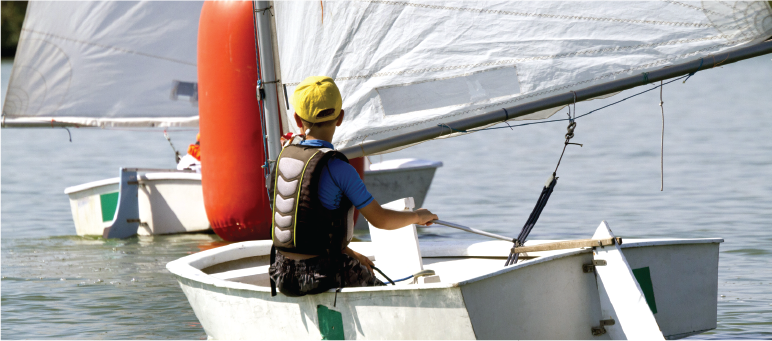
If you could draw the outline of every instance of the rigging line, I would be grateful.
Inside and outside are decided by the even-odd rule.
[[[661,86],[666,85],[681,79],[688,77],[688,75],[687,75],[672,80],[662,84],[630,96],[613,103],[593,110],[589,112],[582,115],[580,115],[576,117],[577,119],[583,117],[600,110],[617,104],[624,101],[661,87]]]
[[[371,160],[370,160],[368,155],[365,152],[363,147],[363,143],[364,143],[367,137],[369,137],[369,135],[368,135],[363,138],[363,139],[360,143],[360,149],[361,147],[363,157],[365,157],[369,163],[370,164],[372,164]]]
[[[504,119],[504,123],[506,123],[509,128],[509,130],[514,130],[511,125],[508,124],[510,123],[506,121],[509,121],[509,111],[507,111],[507,108],[501,108],[501,110],[504,110],[504,115],[506,115],[506,119]],[[3,116],[3,122],[5,122],[5,116]]]
[[[274,16],[273,11],[271,10],[273,7],[272,5],[266,8],[258,9],[255,8],[255,1],[253,1],[253,9],[255,13],[260,13],[263,15],[264,15],[266,11],[273,16]]]
[[[720,66],[722,64],[729,58],[730,54],[731,53],[727,53],[726,57],[722,60],[717,63],[715,63],[715,55],[714,58],[714,63],[713,68]]]
[[[682,83],[684,83],[692,76],[701,70],[702,66],[703,66],[704,58],[700,58],[700,64],[695,72],[689,73],[686,78]]]
[[[565,121],[569,121],[569,119],[553,119],[555,120],[541,121],[520,124],[496,127],[492,127],[480,129],[463,131],[458,131],[460,132],[471,133],[479,131],[500,129],[524,126],[538,124],[558,122]],[[593,110],[581,115],[576,116],[573,120],[586,116],[595,112],[617,104],[650,91],[655,90],[663,85],[657,85],[657,86],[632,95],[610,104],[601,107]],[[666,85],[681,79],[688,78],[690,75],[684,75],[684,76],[676,78],[663,84]],[[447,126],[448,125],[442,124],[437,125],[440,126]]]
[[[444,123],[441,123],[436,125],[442,128],[443,128],[441,131],[440,136],[442,136],[442,131],[444,131],[444,126],[445,127],[449,128],[452,134],[454,132],[462,133],[466,133],[484,130],[488,130],[487,129],[483,129],[471,131],[455,129]]]
[[[664,134],[665,124],[663,94],[663,89],[662,82],[661,80],[660,91],[660,101],[659,105],[661,109],[662,119],[661,145],[661,191],[665,190],[664,189]]]

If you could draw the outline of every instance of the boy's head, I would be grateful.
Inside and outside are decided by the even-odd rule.
[[[339,89],[330,77],[322,76],[311,76],[302,81],[296,88],[292,97],[292,104],[298,117],[303,121],[304,125],[325,126],[335,122],[341,113],[342,103],[342,98]]]

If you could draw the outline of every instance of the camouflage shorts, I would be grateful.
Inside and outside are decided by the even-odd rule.
[[[300,296],[321,293],[333,288],[344,287],[376,286],[385,284],[378,279],[363,265],[357,260],[345,254],[340,255],[337,262],[326,255],[304,260],[293,260],[285,257],[280,252],[276,252],[275,262],[269,267],[269,273],[279,291],[287,296]]]

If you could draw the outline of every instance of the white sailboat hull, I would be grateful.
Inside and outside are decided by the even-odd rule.
[[[211,230],[204,207],[200,174],[167,172],[165,173],[146,173],[139,176],[138,204],[140,225],[137,235],[153,235],[198,232]],[[66,188],[64,193],[69,195],[71,209],[77,234],[81,236],[90,235],[102,235],[105,228],[111,226],[118,203],[119,177]]]
[[[141,174],[138,198],[140,226],[137,235],[150,235],[204,232],[211,229],[204,207],[201,183],[201,174],[165,172]],[[414,196],[419,206],[423,201],[431,185],[436,168],[443,166],[441,162],[411,159],[400,159],[372,165],[373,170],[366,171],[364,181],[373,196],[382,203],[403,197]],[[118,204],[119,178],[112,178],[67,188],[64,193],[69,196],[72,214],[78,236],[102,235],[105,228],[111,226]],[[359,218],[359,228],[367,229],[367,221],[363,218]]]
[[[365,170],[364,182],[368,190],[379,203],[386,203],[401,198],[410,197],[414,198],[416,206],[421,208],[432,183],[437,168],[441,167],[443,162],[417,159],[396,159],[369,165],[370,170]],[[361,230],[368,230],[367,221],[360,213],[355,228]]]
[[[255,241],[234,244],[188,256],[168,264],[167,268],[175,274],[195,313],[209,337],[215,339],[320,339],[317,305],[341,312],[345,339],[609,339],[609,333],[593,337],[592,330],[603,318],[595,272],[584,273],[582,265],[592,264],[593,256],[591,249],[576,249],[531,253],[526,257],[535,257],[506,268],[502,266],[512,244],[504,242],[421,243],[424,268],[435,270],[442,282],[427,284],[400,284],[393,286],[343,289],[337,296],[336,307],[334,292],[295,298],[278,295],[271,298],[267,272],[270,241]],[[647,267],[656,309],[649,305],[665,338],[679,338],[716,328],[718,248],[721,239],[682,239],[678,240],[626,240],[622,248],[633,272]],[[351,247],[366,255],[372,255],[371,243],[352,243]],[[386,274],[395,279],[405,274]],[[647,281],[636,274],[638,282]]]

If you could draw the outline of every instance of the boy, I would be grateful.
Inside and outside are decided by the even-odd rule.
[[[358,209],[370,223],[378,228],[390,230],[413,224],[427,225],[438,216],[425,209],[420,209],[413,212],[400,212],[383,209],[374,199],[344,155],[335,151],[331,143],[337,126],[342,124],[344,116],[340,92],[332,79],[328,77],[314,76],[306,79],[298,85],[292,97],[296,125],[305,132],[305,139],[298,144],[290,144],[283,149],[276,163],[274,189],[272,195],[274,200],[272,233],[273,244],[270,274],[272,285],[288,296],[299,296],[324,292],[332,288],[383,285],[372,273],[373,263],[367,258],[347,247],[353,235],[354,206]]]

